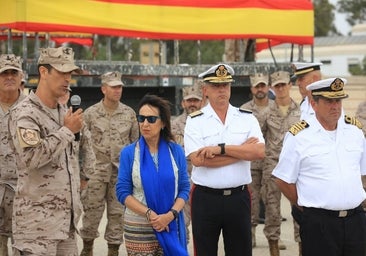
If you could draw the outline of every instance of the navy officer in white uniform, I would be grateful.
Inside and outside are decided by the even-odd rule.
[[[360,123],[357,119],[342,115],[342,99],[349,97],[343,90],[347,80],[340,78],[331,78],[315,82],[307,86],[307,90],[311,91],[311,105],[315,112],[313,117],[295,124],[286,135],[279,162],[272,174],[276,177],[276,182],[284,195],[289,199],[291,203],[299,208],[302,212],[299,222],[303,256],[364,256],[366,243],[366,219],[361,204],[366,197],[361,180],[361,175],[366,175],[366,145],[364,136],[362,132]]]
[[[250,161],[262,159],[264,155],[264,141],[258,121],[250,111],[234,107],[229,103],[234,72],[233,68],[226,64],[217,64],[198,76],[203,80],[203,94],[208,97],[208,104],[200,110],[189,115],[185,126],[184,141],[186,156],[190,158],[193,165],[192,176],[193,185],[191,201],[192,231],[196,256],[217,256],[218,242],[221,231],[223,232],[225,255],[236,256],[252,256],[251,229],[250,194],[246,185],[251,183]]]

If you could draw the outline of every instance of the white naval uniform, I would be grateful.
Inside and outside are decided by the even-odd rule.
[[[257,137],[261,143],[265,142],[258,122],[253,114],[239,111],[239,109],[229,105],[226,117],[225,124],[223,124],[209,103],[208,105],[201,109],[202,115],[187,118],[184,137],[185,152],[187,156],[205,146],[216,146],[220,143],[225,143],[228,145],[239,145],[246,141],[249,137]],[[215,168],[203,167],[193,167],[192,176],[192,180],[194,184],[200,185],[212,188],[230,188],[251,183],[250,162],[243,160],[232,164]]]
[[[302,101],[300,105],[300,109],[301,113],[300,120],[306,120],[315,115],[315,113],[311,105],[308,97],[306,96],[303,101]]]
[[[335,140],[331,138],[329,131],[325,130],[314,116],[306,121],[310,126],[298,132],[295,136],[290,133],[286,134],[283,148],[280,157],[279,162],[272,174],[278,178],[288,183],[292,184],[296,183],[296,187],[298,196],[298,205],[308,207],[320,208],[330,210],[341,210],[352,209],[360,205],[366,196],[361,180],[361,175],[366,175],[366,143],[363,135],[362,130],[353,125],[345,123],[343,115],[338,121],[337,129],[335,133]]]

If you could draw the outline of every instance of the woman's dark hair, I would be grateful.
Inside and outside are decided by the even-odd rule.
[[[167,141],[175,141],[174,137],[171,131],[171,116],[170,105],[171,105],[169,101],[160,97],[156,95],[154,95],[146,94],[141,100],[138,105],[138,111],[145,105],[149,105],[155,107],[159,109],[161,121],[164,123],[165,127],[160,132],[160,136]]]

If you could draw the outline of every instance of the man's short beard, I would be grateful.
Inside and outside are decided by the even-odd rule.
[[[264,99],[266,96],[266,94],[261,92],[256,94],[253,96],[257,99]]]
[[[198,108],[196,107],[189,107],[187,108],[186,109],[187,113],[190,114],[198,110]]]

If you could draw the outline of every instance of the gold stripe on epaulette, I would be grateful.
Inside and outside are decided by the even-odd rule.
[[[194,112],[188,115],[191,117],[192,118],[202,115],[204,113],[200,110]]]
[[[243,113],[248,113],[252,114],[253,112],[251,110],[243,108],[239,108],[239,111]]]
[[[290,127],[289,132],[295,136],[296,135],[302,130],[303,130],[308,127],[309,127],[309,125],[306,121],[302,120],[298,122],[291,126],[291,129]]]
[[[351,117],[347,115],[345,115],[345,121],[347,124],[351,124],[356,126],[360,129],[362,129],[363,126],[361,122],[355,117]]]

